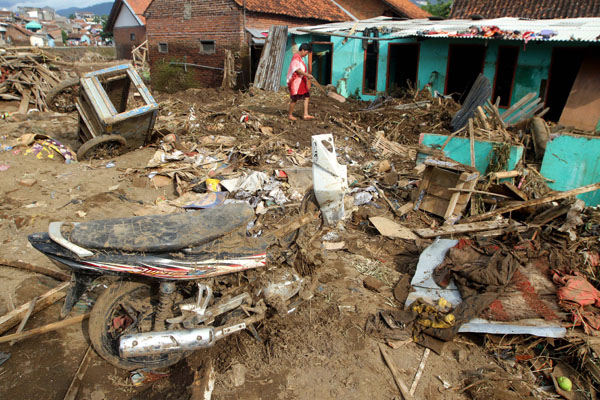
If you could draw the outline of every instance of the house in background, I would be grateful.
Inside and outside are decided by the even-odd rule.
[[[340,94],[366,100],[410,86],[420,88],[429,87],[432,91],[454,95],[458,99],[464,99],[478,75],[483,72],[493,85],[493,99],[500,97],[500,108],[507,108],[532,91],[550,108],[545,118],[555,121],[559,120],[581,66],[595,63],[600,56],[600,18],[584,18],[564,20],[527,20],[516,18],[503,18],[488,20],[454,20],[434,21],[421,19],[400,21],[383,17],[358,22],[353,34],[365,38],[344,40],[354,26],[354,21],[293,29],[289,33],[285,65],[290,62],[294,46],[307,42],[314,42],[314,48],[327,45],[331,52],[331,61],[323,66],[313,61],[309,63],[315,76],[326,76],[321,70],[331,71],[329,80],[320,82],[336,86]],[[586,68],[592,72],[591,82],[600,82],[600,68]],[[600,116],[591,116],[596,124]],[[285,84],[285,70],[280,83]],[[378,31],[377,37],[372,33]]]
[[[30,21],[25,25],[25,29],[35,33],[36,32],[42,29],[42,25],[39,23],[35,21]]]
[[[422,9],[409,0],[335,0],[338,4],[358,19],[361,20],[382,16],[411,19],[426,18],[430,16],[428,12]]]
[[[7,24],[6,27],[6,41],[12,45],[23,46],[30,46],[30,38],[33,34],[32,32],[16,24]]]
[[[265,39],[266,33],[271,25],[286,25],[290,27],[307,26],[340,21],[352,21],[368,16],[389,14],[391,16],[404,18],[418,16],[423,18],[429,15],[407,0],[305,0],[287,1],[265,0],[153,0],[145,11],[151,68],[155,69],[157,64],[162,61],[175,61],[195,64],[194,73],[199,86],[217,86],[221,84],[222,72],[214,69],[223,67],[225,50],[231,50],[235,57],[235,70],[240,73],[238,82],[246,84],[252,81]]]
[[[553,0],[512,0],[508,1],[488,0],[454,0],[451,9],[450,18],[469,18],[476,16],[489,19],[507,17],[542,19],[580,18],[589,17],[600,17],[600,0],[585,0],[575,1]]]
[[[116,0],[113,4],[111,11],[106,24],[106,32],[113,32],[113,39],[116,49],[116,59],[132,59],[131,50],[146,41],[146,20],[144,12],[152,0]]]

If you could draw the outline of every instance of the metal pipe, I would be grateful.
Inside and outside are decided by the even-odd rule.
[[[174,65],[193,66],[195,67],[208,69],[215,70],[224,71],[224,68],[214,67],[202,65],[195,64],[189,63],[174,62],[170,62],[170,65]],[[242,73],[242,71],[233,71],[238,74]]]
[[[302,28],[296,28],[297,31],[326,36],[334,36],[354,39],[378,41],[391,40],[402,39],[398,37],[372,37],[364,36],[350,35],[332,32],[326,32],[313,30]]]
[[[135,357],[161,354],[173,352],[189,351],[212,346],[216,340],[214,328],[210,327],[184,330],[171,330],[159,332],[154,332],[140,333],[129,335],[125,335],[120,338],[119,350],[121,357]]]

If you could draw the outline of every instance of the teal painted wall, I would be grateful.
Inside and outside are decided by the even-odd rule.
[[[484,44],[486,48],[483,74],[494,84],[498,51],[498,46],[519,46],[519,52],[511,100],[511,105],[532,91],[539,96],[541,81],[549,77],[552,50],[554,46],[561,47],[587,46],[591,43],[571,42],[530,42],[526,44],[521,41],[448,38],[405,38],[379,41],[377,89],[379,95],[385,94],[388,65],[388,51],[390,43],[420,43],[418,74],[418,85],[421,90],[429,82],[433,73],[437,71],[437,77],[432,85],[432,89],[444,94],[446,78],[449,44]],[[361,40],[349,39],[342,45],[344,38],[331,36],[330,40],[333,44],[333,61],[332,84],[337,87],[339,93],[346,97],[358,95],[361,100],[373,100],[377,95],[363,93],[362,87],[364,68],[364,52]],[[281,83],[285,87],[287,71],[292,55],[292,45],[312,41],[312,35],[289,35]]]
[[[547,185],[554,190],[564,191],[591,184],[600,182],[600,148],[600,138],[577,135],[561,135],[548,142],[540,171],[543,176],[556,181]],[[600,204],[600,190],[576,196],[585,201],[587,206],[595,206]]]
[[[444,154],[451,159],[458,162],[466,165],[470,165],[470,140],[466,138],[453,137],[444,149]],[[494,142],[479,140],[474,140],[475,166],[482,176],[484,175],[491,160]],[[434,134],[422,134],[420,140],[423,145],[433,148],[440,148],[449,136]],[[524,149],[523,146],[511,146],[510,150],[510,154],[506,170],[513,170],[522,157]],[[419,153],[417,159],[417,163],[421,163],[425,161],[427,155]]]

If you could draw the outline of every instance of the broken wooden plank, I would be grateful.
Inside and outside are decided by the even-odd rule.
[[[384,236],[403,239],[408,240],[414,240],[418,238],[410,229],[403,226],[399,224],[394,221],[384,217],[373,217],[368,218],[378,231]]]
[[[503,185],[505,187],[512,193],[516,195],[516,197],[520,198],[521,200],[525,201],[529,200],[527,194],[518,188],[513,184],[509,182],[504,182]]]
[[[430,349],[426,348],[424,352],[416,374],[410,389],[409,392],[411,396],[414,396],[416,389],[422,374],[428,357],[430,353]]]
[[[65,327],[73,325],[78,323],[89,317],[89,313],[86,313],[67,319],[46,325],[33,329],[23,332],[8,335],[0,337],[0,343],[4,343],[9,342],[13,340],[21,340],[36,336],[61,329]]]
[[[414,209],[414,203],[412,202],[408,202],[410,203],[407,203],[395,210],[394,213],[399,217],[403,216],[409,212]]]
[[[216,377],[216,373],[213,365],[213,361],[212,357],[208,357],[202,366],[202,370],[196,370],[194,374],[194,378],[191,389],[191,395],[190,400],[210,400],[214,389],[214,385]]]
[[[516,177],[521,175],[521,172],[516,170],[511,170],[513,171],[501,171],[492,173],[490,176],[493,179],[502,179]]]
[[[600,189],[600,182],[588,185],[574,189],[562,192],[560,192],[541,198],[522,202],[518,204],[508,206],[467,218],[463,221],[470,222],[481,221],[503,214],[528,207],[535,206],[562,199],[593,191]]]
[[[474,189],[456,188],[458,187],[454,188],[447,188],[446,190],[453,192],[475,193],[478,194],[486,195],[500,198],[513,199],[513,198],[508,196],[496,193],[479,190]]]
[[[518,226],[518,224],[506,219],[496,221],[491,221],[472,223],[467,223],[452,225],[446,225],[435,228],[426,228],[416,229],[413,231],[423,238],[434,238],[438,236],[458,235],[467,233],[507,228],[512,225]]]
[[[386,364],[390,370],[397,386],[405,400],[411,400],[412,398],[409,390],[401,379],[394,362],[393,361],[387,351],[384,347],[384,345],[380,343],[379,348],[382,355]]]
[[[78,370],[77,370],[65,395],[64,400],[75,400],[80,389],[84,377],[94,353],[91,345],[89,345],[80,363]]]
[[[63,291],[71,284],[67,282],[43,294],[37,298],[33,313],[37,312],[48,307],[64,297],[67,294]],[[31,302],[27,302],[6,314],[0,318],[0,334],[3,334],[13,327],[19,324],[28,310]]]
[[[10,261],[0,257],[0,266],[5,266],[37,273],[45,275],[61,281],[69,281],[71,276],[63,272],[44,267],[31,264],[20,261]]]
[[[514,112],[522,106],[537,96],[536,95],[533,91],[522,98],[514,104],[502,114],[502,118],[505,123],[506,119]]]
[[[415,160],[417,156],[417,149],[409,146],[402,145],[398,143],[386,139],[383,133],[379,133],[373,142],[372,147],[380,152],[382,156],[386,156],[387,154],[392,153],[411,160]]]
[[[30,97],[31,97],[31,90],[26,90],[26,92],[24,93],[19,106],[18,113],[22,114],[26,114],[28,110]]]
[[[469,118],[468,125],[470,141],[470,165],[475,168],[475,160],[474,141],[474,137],[473,120]]]
[[[517,233],[526,231],[532,228],[529,226],[513,226],[501,229],[497,229],[486,231],[476,232],[472,234],[478,239],[485,238],[494,237],[504,235],[508,233],[515,232]]]
[[[33,312],[38,299],[37,297],[30,301],[30,304],[28,309],[17,329],[15,333],[20,333],[24,328],[26,324]],[[13,346],[17,341],[18,340],[14,340],[9,343],[10,346]]]

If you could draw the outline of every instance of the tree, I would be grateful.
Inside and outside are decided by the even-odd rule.
[[[437,16],[445,18],[449,17],[453,1],[451,0],[440,0],[439,2],[433,3],[429,0],[427,0],[427,4],[420,7],[434,16]]]
[[[71,19],[71,20],[76,18],[75,14],[70,14],[68,18]]]
[[[106,31],[106,27],[107,19],[103,19],[102,24],[102,31],[100,34],[100,35],[104,42],[107,39],[112,39],[113,35],[113,33],[112,32],[108,32]]]
[[[61,34],[63,45],[65,45],[66,47],[68,40],[68,35],[66,31],[65,30],[61,30]]]

